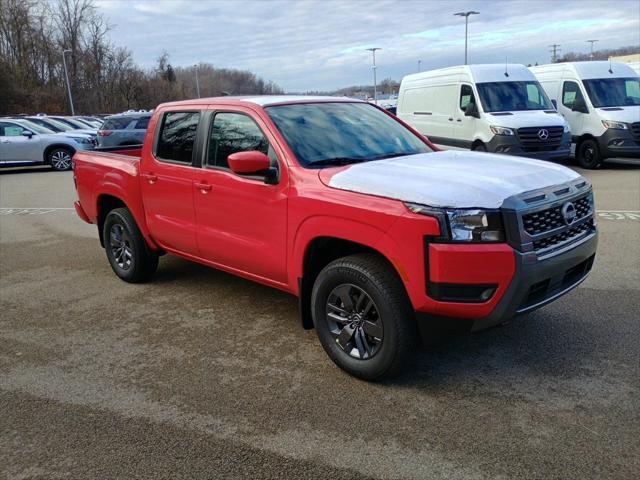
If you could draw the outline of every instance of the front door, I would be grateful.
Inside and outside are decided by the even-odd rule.
[[[477,111],[479,111],[478,104],[472,86],[468,84],[461,84],[460,90],[455,116],[455,137],[457,142],[457,146],[461,148],[470,149],[472,146],[477,128],[476,123],[480,120],[473,116],[465,116],[466,108],[471,104],[475,104]]]
[[[0,141],[1,157],[3,162],[40,163],[44,161],[42,156],[41,141],[38,135],[26,136],[22,134],[28,130],[20,125],[9,122],[0,122]]]
[[[283,284],[287,281],[286,268],[287,175],[273,147],[273,139],[259,119],[252,118],[250,110],[238,109],[234,111],[217,111],[212,115],[201,169],[196,172],[194,184],[194,200],[197,223],[197,240],[201,257],[239,272],[243,272]],[[233,173],[228,166],[227,157],[233,152],[260,150],[271,158],[273,166],[279,168],[280,177],[277,185],[266,184],[263,178],[255,176],[243,176]]]
[[[576,135],[581,135],[585,118],[587,114],[579,111],[573,111],[572,108],[576,101],[581,102],[586,105],[585,97],[580,86],[576,81],[567,80],[563,82],[562,95],[561,101],[558,105],[558,110],[565,118],[569,124],[572,132]]]
[[[200,116],[200,111],[167,111],[160,118],[156,142],[152,153],[141,160],[140,175],[141,188],[147,224],[154,240],[163,248],[180,253],[197,256],[197,250],[195,232],[195,215],[193,201],[193,189],[194,169],[193,165],[194,149]]]

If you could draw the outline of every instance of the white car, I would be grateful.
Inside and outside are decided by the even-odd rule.
[[[560,112],[570,124],[572,133],[572,140],[575,145],[575,155],[580,165],[586,168],[597,168],[605,159],[619,157],[640,158],[640,77],[628,64],[603,61],[589,61],[585,62],[561,63],[530,67],[532,71]]]
[[[94,148],[94,142],[88,135],[80,134],[70,136],[53,133],[36,125],[26,126],[26,122],[13,119],[0,119],[0,167],[45,164],[49,164],[54,170],[62,171],[71,169],[73,154],[79,150],[89,150]]]
[[[546,160],[568,158],[570,154],[570,136],[569,125],[556,111],[543,89],[533,75],[523,64],[486,64],[482,65],[464,65],[404,76],[400,88],[396,115],[443,149],[465,149],[514,155]]]

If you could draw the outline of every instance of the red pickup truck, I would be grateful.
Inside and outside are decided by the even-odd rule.
[[[157,269],[159,256],[167,252],[280,289],[299,297],[302,326],[315,329],[324,349],[337,365],[359,378],[374,380],[396,373],[411,356],[421,335],[428,340],[436,324],[478,329],[495,325],[551,302],[584,281],[593,264],[597,240],[592,189],[587,180],[568,168],[536,160],[474,152],[439,152],[428,140],[396,117],[369,103],[342,98],[270,96],[202,99],[162,104],[153,113],[142,149],[129,147],[76,153],[74,174],[79,200],[75,205],[79,217],[97,225],[101,242],[115,274],[129,283],[147,280]]]

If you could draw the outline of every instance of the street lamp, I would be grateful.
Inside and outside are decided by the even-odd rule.
[[[72,52],[72,50],[68,49],[67,50],[63,50],[62,54],[66,80],[68,93],[70,104],[72,116],[75,116],[74,106],[73,103],[71,90],[68,73],[65,55],[68,52]]]
[[[197,97],[200,98],[200,91],[198,75],[198,64],[196,64],[194,65],[195,69],[196,88],[197,90]]]
[[[421,65],[422,61],[420,60],[418,60],[418,73],[422,72],[421,71]]]
[[[478,14],[481,12],[473,11],[469,11],[465,12],[459,12],[454,14],[454,16],[458,16],[465,17],[465,60],[464,64],[467,65],[467,49],[468,27],[468,17],[471,15]]]
[[[373,56],[373,65],[374,89],[374,102],[377,106],[377,87],[376,70],[377,68],[375,60],[375,51],[377,50],[381,50],[381,48],[379,47],[374,47],[372,48],[368,48],[365,50],[370,51],[371,51]]]
[[[587,40],[586,42],[591,44],[591,46],[590,59],[593,60],[594,56],[594,43],[598,42],[600,40],[594,39],[592,40]]]

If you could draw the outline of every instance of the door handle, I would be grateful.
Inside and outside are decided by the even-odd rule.
[[[205,182],[197,182],[199,183],[195,183],[195,187],[200,190],[203,194],[206,194],[207,192],[212,190],[212,185],[209,184]]]
[[[9,140],[4,139],[0,142],[3,143],[10,143]]]
[[[453,121],[453,118],[450,118],[447,120],[452,121]]]
[[[462,122],[462,120],[460,119],[455,120],[458,122]]]
[[[158,179],[156,175],[152,173],[142,173],[141,176],[147,180],[149,184],[154,184],[157,180]]]

